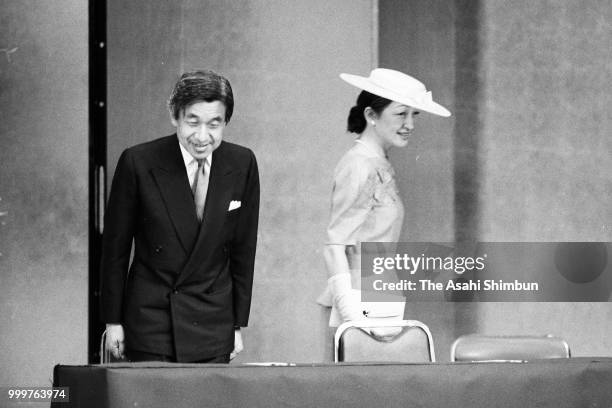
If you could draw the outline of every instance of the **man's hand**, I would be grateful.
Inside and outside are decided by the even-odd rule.
[[[113,357],[120,359],[124,357],[124,330],[121,324],[106,324],[106,349],[112,353]]]
[[[233,360],[244,348],[242,337],[240,329],[236,329],[235,332],[234,350],[231,352],[230,356],[230,360]]]

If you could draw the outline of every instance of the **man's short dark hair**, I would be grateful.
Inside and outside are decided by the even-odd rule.
[[[229,122],[233,112],[234,103],[232,89],[228,79],[210,70],[199,70],[197,71],[185,72],[176,83],[168,101],[168,106],[174,119],[178,120],[180,113],[184,111],[189,105],[199,102],[207,102],[220,101],[226,106],[225,123]]]

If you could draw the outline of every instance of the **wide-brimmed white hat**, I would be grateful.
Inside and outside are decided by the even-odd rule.
[[[368,92],[411,107],[444,117],[450,116],[451,112],[441,105],[433,101],[431,92],[427,90],[424,84],[415,78],[401,72],[394,70],[382,68],[377,68],[372,70],[369,77],[364,77],[356,75],[344,73],[340,73],[340,78],[350,84]]]

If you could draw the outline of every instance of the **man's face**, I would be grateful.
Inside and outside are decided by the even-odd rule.
[[[221,101],[214,101],[212,102],[196,102],[186,107],[179,115],[178,119],[171,118],[172,124],[176,127],[176,131],[180,144],[197,160],[206,158],[220,145],[223,137],[223,132],[226,126],[225,117],[226,107]]]

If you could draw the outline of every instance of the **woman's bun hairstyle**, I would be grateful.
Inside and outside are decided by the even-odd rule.
[[[358,134],[362,133],[365,129],[366,125],[366,121],[364,115],[364,109],[357,105],[354,105],[350,110],[347,122],[347,128],[348,132]]]
[[[381,113],[392,101],[370,93],[366,91],[362,91],[359,95],[357,99],[356,105],[351,108],[349,114],[347,121],[347,131],[351,133],[361,134],[365,130],[367,123],[364,114],[365,108],[370,107],[376,114],[380,115]]]

